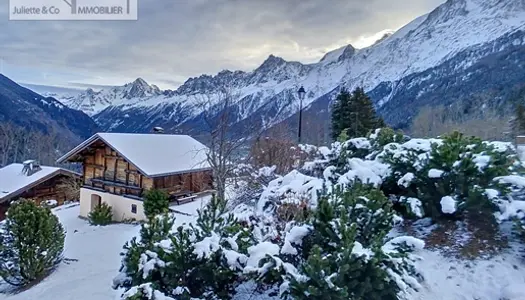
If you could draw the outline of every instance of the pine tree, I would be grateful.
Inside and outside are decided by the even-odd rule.
[[[144,212],[147,218],[150,219],[154,218],[157,215],[167,213],[169,210],[169,200],[168,195],[164,191],[153,189],[146,191],[144,202],[143,204],[144,208]]]
[[[62,259],[64,244],[65,234],[64,230],[57,217],[47,208],[38,206],[32,201],[23,200],[10,207],[7,217],[4,230],[1,234],[2,245],[0,247],[0,276],[9,284],[18,286],[22,286],[45,277]]]
[[[98,225],[102,226],[109,225],[112,221],[113,216],[112,212],[112,208],[107,203],[103,202],[95,207],[89,214],[88,217],[90,224],[94,225]]]
[[[364,91],[363,88],[357,87],[351,95],[346,90],[342,90],[336,99],[333,106],[332,113],[332,136],[333,140],[337,140],[345,130],[347,138],[364,137],[372,130],[386,126],[382,118],[378,116],[374,108],[372,101]]]
[[[347,114],[349,111],[349,104],[351,95],[346,89],[342,89],[340,93],[335,100],[333,104],[332,111],[331,121],[332,129],[332,139],[335,140],[347,129],[350,124],[349,120],[347,118]]]
[[[348,189],[337,188],[330,194],[322,196],[314,216],[310,221],[313,229],[309,235],[304,238],[300,251],[304,261],[297,268],[302,276],[289,276],[290,281],[288,294],[294,299],[309,299],[316,298],[329,299],[370,300],[399,299],[398,292],[406,287],[405,283],[400,285],[390,277],[394,274],[402,274],[411,285],[420,277],[416,269],[412,269],[408,253],[410,249],[403,246],[395,247],[395,251],[388,251],[390,241],[384,244],[392,227],[394,214],[389,200],[378,190],[362,184],[357,183]]]
[[[175,299],[187,300],[196,298],[213,299],[231,299],[239,280],[239,272],[229,261],[230,255],[237,251],[245,252],[249,245],[250,234],[237,224],[233,217],[220,216],[225,204],[217,198],[213,198],[211,202],[200,212],[195,224],[187,226],[180,226],[174,230],[175,219],[167,214],[160,215],[150,218],[140,231],[140,239],[134,238],[124,246],[123,258],[120,273],[113,281],[113,288],[126,290],[121,299],[152,299],[143,296],[145,288]]]

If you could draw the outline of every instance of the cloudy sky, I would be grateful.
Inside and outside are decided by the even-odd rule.
[[[386,31],[398,29],[416,17],[432,10],[445,0],[193,0],[139,0],[139,21],[8,21],[8,1],[2,0],[0,6],[0,71],[17,82],[47,85],[84,87],[91,85],[120,85],[140,77],[163,88],[175,88],[188,78],[205,73],[214,74],[224,69],[249,71],[259,66],[270,53],[287,59],[308,63],[317,61],[328,51],[350,43],[359,49],[374,42]]]

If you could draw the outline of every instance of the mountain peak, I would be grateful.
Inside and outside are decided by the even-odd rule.
[[[129,99],[147,97],[145,96],[159,95],[162,93],[158,87],[154,85],[149,85],[145,80],[141,78],[137,78],[133,83],[125,85],[125,91],[124,89],[125,98]]]
[[[276,56],[275,56],[272,54],[270,54],[267,59],[263,62],[262,66],[267,65],[271,65],[275,66],[276,65],[280,65],[287,62],[283,58]]]
[[[373,45],[376,45],[382,42],[394,34],[394,32],[387,32],[389,33],[385,33],[381,38],[376,41],[375,41]]]
[[[136,79],[132,84],[134,85],[146,87],[149,87],[149,84],[143,79],[139,77],[139,78]]]
[[[351,58],[356,52],[356,48],[354,47],[350,44],[347,45],[339,48],[329,52],[324,55],[320,61],[321,62],[327,63],[345,60]]]

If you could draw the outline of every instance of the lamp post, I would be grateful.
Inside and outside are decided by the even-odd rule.
[[[302,105],[306,92],[303,86],[301,86],[297,92],[300,100],[299,120],[298,131],[298,142],[300,145],[301,141],[301,137],[302,121]]]

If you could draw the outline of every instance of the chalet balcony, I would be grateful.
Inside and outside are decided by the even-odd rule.
[[[97,177],[88,179],[85,184],[85,187],[92,188],[96,188],[100,190],[103,190],[110,193],[118,195],[132,195],[137,197],[141,197],[144,191],[144,189],[134,183],[127,183],[123,181],[116,180],[112,179],[115,177],[108,178],[105,176],[103,177]]]

